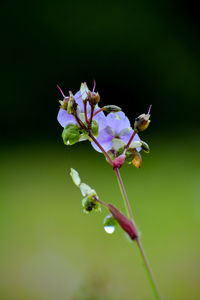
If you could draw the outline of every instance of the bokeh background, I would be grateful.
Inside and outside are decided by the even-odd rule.
[[[142,240],[162,292],[164,299],[181,300],[200,298],[199,273],[200,227],[200,126],[199,119],[200,101],[199,12],[190,1],[98,1],[36,1],[3,1],[1,5],[2,50],[1,63],[1,114],[0,118],[1,134],[0,163],[1,168],[0,219],[0,299],[5,300],[79,300],[124,299],[147,300],[154,299],[136,246],[127,240],[119,227],[112,236],[105,233],[102,222],[107,213],[104,209],[101,214],[87,216],[82,213],[80,193],[69,178],[69,170],[71,166],[79,171],[83,180],[95,188],[102,200],[112,202],[124,211],[115,176],[102,156],[86,143],[78,144],[72,147],[65,147],[61,138],[62,129],[56,120],[60,95],[55,84],[60,85],[67,95],[69,89],[75,93],[85,80],[91,89],[95,78],[101,98],[101,105],[114,104],[122,107],[132,122],[137,115],[147,111],[149,104],[153,104],[151,127],[140,137],[149,143],[152,152],[148,155],[143,154],[143,164],[140,170],[124,165],[122,173],[137,223],[142,235]]]

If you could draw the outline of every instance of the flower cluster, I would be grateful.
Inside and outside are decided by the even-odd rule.
[[[79,173],[72,168],[70,174],[74,183],[80,190],[83,197],[82,202],[83,212],[87,214],[93,212],[100,212],[103,205],[110,213],[105,217],[103,222],[105,231],[110,234],[114,232],[117,224],[121,227],[124,232],[129,236],[132,241],[135,241],[139,249],[157,299],[161,299],[161,297],[143,248],[139,236],[131,208],[119,170],[125,162],[140,169],[142,163],[141,150],[147,153],[150,151],[148,144],[143,141],[139,138],[138,133],[147,129],[150,123],[150,115],[151,105],[147,114],[143,113],[135,119],[134,124],[132,128],[129,120],[119,107],[114,105],[109,105],[99,108],[100,97],[99,93],[95,92],[95,83],[92,91],[89,90],[86,83],[82,83],[79,91],[74,96],[71,91],[67,97],[66,97],[60,88],[63,98],[60,102],[60,109],[58,115],[58,121],[64,129],[63,130],[62,137],[65,145],[72,145],[81,141],[88,140],[96,151],[103,153],[108,163],[109,163],[117,177],[123,199],[128,213],[128,218],[114,205],[110,203],[106,203],[100,200],[95,190],[85,183],[81,181]]]
[[[109,162],[113,168],[122,166],[124,162],[131,163],[137,167],[141,166],[142,159],[139,153],[141,149],[149,149],[147,144],[140,140],[137,132],[145,130],[149,124],[150,111],[146,114],[141,115],[135,119],[134,127],[132,128],[129,120],[119,107],[112,105],[108,105],[101,108],[99,106],[100,98],[99,94],[95,91],[95,83],[92,91],[89,90],[86,83],[82,83],[79,91],[74,96],[71,91],[67,98],[59,87],[64,99],[60,102],[61,106],[57,117],[58,121],[64,129],[62,134],[63,140],[66,145],[72,145],[80,141],[89,140],[94,149],[99,152],[103,152]]]

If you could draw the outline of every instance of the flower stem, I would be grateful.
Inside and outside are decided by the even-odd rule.
[[[125,151],[128,149],[135,135],[136,135],[136,132],[135,129],[130,139],[125,147]]]
[[[149,262],[146,255],[144,251],[144,249],[139,238],[135,240],[138,246],[139,250],[139,251],[144,262],[145,270],[146,268],[147,275],[150,281],[152,289],[154,293],[155,297],[155,299],[160,300],[162,299],[160,293],[158,286],[153,273],[150,266]]]
[[[104,154],[108,160],[111,166],[113,167],[113,162],[109,155],[107,153],[104,149],[99,143],[93,135],[91,131],[92,130],[88,130],[88,133],[89,135],[95,143],[101,150]]]
[[[149,263],[143,247],[139,238],[139,237],[136,239],[135,240],[141,255],[142,259],[144,263],[145,268],[153,290],[155,297],[155,299],[160,300],[162,299],[160,293],[154,276]],[[122,195],[123,199],[124,199],[125,205],[129,216],[134,225],[135,226],[136,226],[135,223],[130,205],[125,189],[120,173],[118,168],[115,168],[114,170],[117,176],[118,181]]]
[[[120,189],[122,196],[122,197],[124,200],[127,213],[130,217],[130,218],[134,225],[135,225],[135,224],[132,212],[129,201],[128,200],[128,199],[122,179],[118,168],[115,168],[114,170],[117,176],[118,181]]]
[[[93,116],[97,115],[99,113],[104,110],[104,107],[101,108],[94,113]]]
[[[88,124],[87,110],[87,103],[88,102],[84,101],[84,112],[86,124]]]

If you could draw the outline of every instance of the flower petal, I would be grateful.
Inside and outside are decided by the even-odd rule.
[[[120,139],[126,143],[124,144],[127,144],[131,137],[133,133],[133,131],[132,129],[129,133],[123,136],[120,136]],[[136,134],[133,139],[133,141],[140,141],[140,139],[138,135],[139,134]],[[136,148],[138,152],[141,150],[141,147],[137,147],[139,148]]]
[[[69,114],[68,114],[66,110],[60,109],[58,113],[57,119],[59,123],[60,123],[63,128],[64,128],[70,123],[76,124],[76,121],[74,116]]]
[[[111,149],[113,145],[112,146],[112,141],[113,137],[107,133],[105,129],[104,129],[100,131],[97,140],[100,144],[105,150],[106,152],[110,150]],[[94,143],[96,142],[93,142],[91,143],[94,149],[99,152],[102,152],[100,148]]]
[[[116,132],[118,135],[120,132],[120,131],[126,128],[128,128],[130,127],[130,123],[129,120],[121,110],[120,112],[114,113],[109,113],[107,116],[107,125],[111,126]]]

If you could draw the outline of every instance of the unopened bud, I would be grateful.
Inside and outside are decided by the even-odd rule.
[[[62,110],[67,110],[69,97],[65,97],[64,100],[59,100],[60,106],[60,108],[64,109]]]
[[[86,197],[82,200],[83,212],[88,213],[94,210],[95,211],[99,212],[100,211],[101,211],[100,203],[99,203],[96,201],[95,200],[93,197],[87,196],[89,197]]]
[[[132,163],[136,168],[140,168],[142,163],[142,158],[139,152],[135,151],[133,158]]]
[[[88,96],[88,100],[91,106],[94,106],[99,103],[100,99],[100,97],[99,93],[91,92],[89,91],[87,95]]]
[[[117,112],[121,111],[121,108],[117,106],[113,105],[106,105],[108,106],[104,106],[103,109],[104,111],[109,113],[112,112],[114,113]]]
[[[69,114],[75,115],[76,113],[77,108],[78,104],[76,103],[72,93],[70,92],[69,91],[70,96],[68,100],[67,111]]]
[[[149,117],[150,119],[150,114],[141,114],[140,116],[135,119],[134,127],[135,131],[143,131],[147,129],[149,125],[150,122]]]
[[[132,240],[134,240],[138,238],[138,235],[135,227],[133,223],[118,210],[114,205],[110,204],[108,204],[108,207],[110,211],[113,216],[117,221],[123,230],[129,235]]]
[[[144,152],[149,153],[150,153],[150,149],[148,144],[146,142],[142,141],[141,142],[141,147]]]

